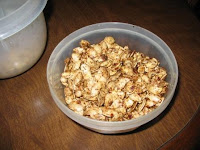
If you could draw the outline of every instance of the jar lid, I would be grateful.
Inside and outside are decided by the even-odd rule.
[[[3,17],[0,19],[0,40],[5,39],[10,36],[16,33],[24,28],[33,22],[40,14],[43,10],[47,2],[47,0],[27,0],[19,1],[8,0],[4,1],[1,1],[0,10],[0,17],[1,17],[1,13]],[[9,8],[8,9],[9,12],[5,17],[3,13],[5,9],[6,11],[6,7],[13,6],[11,7],[19,5],[20,4],[22,5],[18,8],[13,10]]]

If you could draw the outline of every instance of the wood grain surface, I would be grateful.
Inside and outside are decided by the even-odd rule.
[[[199,128],[199,113],[192,119],[199,107],[200,103],[200,27],[200,22],[183,0],[175,0],[171,1],[167,0],[156,1],[150,0],[107,0],[79,0],[75,1],[71,0],[48,0],[48,3],[44,11],[48,30],[48,41],[44,52],[39,61],[30,69],[24,73],[16,77],[0,81],[0,149],[7,150],[13,149],[22,150],[41,150],[46,149],[51,150],[105,150],[109,149],[114,150],[131,150],[135,149],[140,150],[167,149],[191,149],[198,148],[199,138],[200,133]],[[179,80],[176,91],[171,103],[164,112],[152,121],[129,133],[116,135],[102,135],[89,130],[79,125],[71,120],[61,112],[54,102],[50,94],[47,83],[46,74],[46,69],[49,57],[56,46],[62,39],[74,31],[80,28],[91,24],[103,22],[110,22],[112,21],[123,22],[137,25],[152,31],[166,42],[173,52],[177,60],[179,67]],[[176,144],[182,142],[184,144]]]

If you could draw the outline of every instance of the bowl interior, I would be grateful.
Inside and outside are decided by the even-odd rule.
[[[151,56],[149,57],[154,57],[160,61],[160,65],[166,69],[168,74],[166,81],[169,82],[169,88],[168,93],[170,93],[172,89],[173,84],[175,81],[175,77],[176,75],[173,66],[173,62],[169,56],[168,55],[167,51],[163,50],[161,46],[159,46],[156,42],[141,34],[136,33],[128,31],[118,29],[114,30],[104,29],[106,30],[99,31],[95,31],[81,35],[72,40],[68,43],[67,42],[59,52],[54,60],[54,61],[53,65],[51,69],[52,77],[52,86],[56,95],[61,99],[64,104],[64,100],[63,87],[60,82],[60,78],[62,71],[63,73],[64,65],[64,61],[67,57],[71,57],[72,49],[79,46],[79,42],[83,39],[87,40],[91,43],[98,43],[102,40],[103,40],[105,36],[113,36],[118,44],[122,46],[129,46],[130,49],[142,52],[146,55]]]
[[[85,126],[92,127],[90,124],[96,124],[95,128],[99,128],[99,126],[108,126],[112,127],[116,125],[116,127],[120,127],[121,125],[125,125],[129,124],[129,127],[126,128],[132,127],[133,128],[145,123],[156,117],[158,115],[165,109],[171,100],[177,83],[178,73],[177,63],[173,54],[167,45],[158,37],[154,34],[142,28],[128,24],[104,23],[102,24],[98,24],[83,28],[71,34],[61,41],[55,49],[52,54],[49,60],[47,70],[47,78],[52,96],[54,100],[62,111],[66,114],[72,119],[80,123]],[[127,123],[120,123],[120,125],[114,122],[110,123],[102,123],[102,121],[98,121],[84,117],[78,115],[73,112],[71,112],[65,104],[64,98],[63,87],[60,81],[61,74],[64,69],[64,61],[66,57],[70,57],[73,49],[74,48],[79,46],[79,42],[83,39],[88,40],[91,44],[98,43],[107,36],[113,36],[116,42],[117,43],[122,46],[128,46],[131,50],[135,50],[151,57],[154,57],[160,61],[161,66],[167,70],[168,75],[166,79],[169,84],[168,91],[165,96],[165,100],[160,107],[151,113],[133,120],[125,121]],[[105,130],[113,130],[108,128]],[[135,122],[138,125],[134,125]]]
[[[27,0],[19,0],[15,1],[11,0],[3,0],[1,1],[0,2],[0,19],[6,16],[7,16],[15,11],[23,5]]]

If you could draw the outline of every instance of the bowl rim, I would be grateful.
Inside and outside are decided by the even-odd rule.
[[[30,24],[40,15],[47,3],[47,0],[28,0],[18,8],[9,14],[1,18],[0,19],[0,41],[9,37],[20,31]]]
[[[123,121],[114,121],[112,122],[97,120],[85,117],[75,113],[75,112],[71,110],[65,105],[56,97],[53,96],[53,99],[59,107],[68,117],[77,122],[83,125],[83,122],[81,123],[79,122],[83,121],[89,122],[92,125],[94,125],[102,127],[112,127],[114,131],[114,127],[119,127],[123,126],[129,128],[126,126],[136,127],[146,123],[152,120],[162,113],[169,104],[174,94],[177,85],[178,79],[178,67],[176,59],[173,53],[166,43],[159,37],[150,31],[139,26],[126,23],[116,22],[102,22],[104,23],[99,23],[90,25],[79,29],[73,32],[67,36],[56,46],[51,55],[48,62],[47,67],[47,79],[49,88],[51,92],[53,92],[53,88],[51,86],[50,76],[51,74],[50,69],[50,65],[52,65],[53,61],[53,60],[57,57],[53,56],[56,52],[58,56],[58,52],[62,50],[63,45],[64,45],[71,40],[77,36],[79,36],[90,31],[93,31],[101,29],[110,28],[117,28],[122,29],[126,28],[126,30],[137,32],[137,31],[142,29],[143,33],[138,33],[143,35],[145,32],[145,36],[149,38],[150,34],[153,38],[151,36],[151,40],[158,40],[161,45],[167,49],[168,49],[175,64],[174,68],[175,74],[175,80],[172,88],[171,93],[169,93],[165,99],[169,99],[168,101],[164,100],[161,105],[162,106],[163,104],[163,107],[159,107],[154,110],[143,116],[137,117],[139,118]],[[72,115],[73,116],[69,116],[66,112],[66,111]],[[79,120],[75,119],[77,118],[81,119]],[[74,118],[72,117],[75,116]],[[149,117],[152,116],[154,117]]]

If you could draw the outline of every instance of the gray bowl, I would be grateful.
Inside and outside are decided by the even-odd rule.
[[[163,112],[170,102],[174,94],[178,79],[178,68],[176,60],[172,52],[165,42],[157,36],[151,32],[143,28],[134,25],[122,23],[114,22],[108,22],[106,23],[100,23],[88,26],[80,29],[76,31],[69,35],[60,42],[54,50],[51,55],[48,62],[47,71],[47,78],[50,91],[53,98],[58,107],[70,118],[76,122],[92,130],[100,133],[109,134],[121,133],[131,131],[144,124],[150,121],[156,117]],[[66,57],[70,57],[72,52],[73,48],[79,46],[79,42],[83,39],[87,40],[91,43],[98,43],[103,40],[105,36],[113,36],[118,44],[124,46],[128,45],[130,49],[133,49],[151,57],[154,57],[160,61],[161,66],[167,70],[168,75],[166,80],[169,84],[168,91],[165,95],[165,99],[161,105],[156,109],[148,114],[132,120],[112,122],[100,121],[88,118],[77,114],[68,108],[65,103],[63,90],[63,86],[61,85],[60,78],[64,68],[64,61]]]

